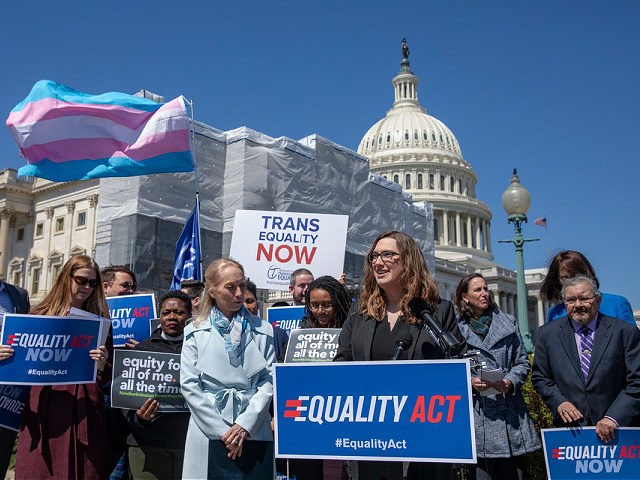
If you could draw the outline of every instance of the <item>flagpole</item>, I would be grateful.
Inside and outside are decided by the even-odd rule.
[[[202,265],[202,256],[200,224],[200,209],[199,186],[199,179],[197,159],[195,152],[195,143],[194,120],[194,110],[193,101],[187,99],[183,95],[183,97],[190,107],[191,119],[190,138],[191,150],[193,158],[195,174],[195,180],[196,190],[195,194],[196,204],[196,214],[198,222],[198,244],[200,251],[198,254],[199,261],[198,270],[200,280],[204,281]]]

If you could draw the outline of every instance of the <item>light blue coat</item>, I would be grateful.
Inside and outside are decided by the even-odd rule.
[[[235,422],[249,432],[251,440],[273,440],[269,410],[273,389],[273,382],[271,366],[275,359],[275,352],[272,325],[245,311],[248,326],[243,337],[243,353],[237,366],[231,364],[222,335],[206,320],[197,326],[192,323],[185,328],[181,359],[181,389],[191,413],[185,447],[183,478],[207,478],[209,440],[219,440]]]
[[[473,398],[477,456],[485,458],[501,458],[522,455],[540,448],[541,444],[529,415],[521,392],[521,388],[530,370],[530,366],[519,330],[517,321],[514,317],[496,309],[493,313],[493,319],[488,333],[483,340],[472,331],[467,322],[460,321],[459,326],[470,350],[479,350],[478,360],[485,363],[487,369],[501,369],[506,379],[510,380],[515,389],[510,393],[482,397],[474,391]],[[473,372],[471,376],[478,376]]]

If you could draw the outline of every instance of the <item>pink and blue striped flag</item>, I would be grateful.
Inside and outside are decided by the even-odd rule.
[[[18,172],[18,176],[34,176],[56,181],[80,180],[105,177],[121,177],[170,172],[193,171],[194,167],[189,140],[189,122],[184,97],[179,97],[163,105],[141,97],[115,92],[93,95],[77,91],[53,81],[41,80],[34,85],[29,95],[12,110],[6,122],[23,157],[27,159],[28,165],[21,167]]]

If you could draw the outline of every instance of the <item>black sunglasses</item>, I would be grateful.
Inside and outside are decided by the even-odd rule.
[[[84,276],[76,275],[71,275],[71,277],[77,285],[84,286],[88,284],[90,288],[94,288],[98,286],[100,282],[96,279],[90,279]]]
[[[130,282],[126,281],[118,284],[116,284],[124,288],[125,290],[135,292],[137,289],[137,284],[134,282]]]

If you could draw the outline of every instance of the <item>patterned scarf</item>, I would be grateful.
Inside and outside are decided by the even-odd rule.
[[[224,338],[225,342],[225,349],[228,353],[232,353],[237,356],[241,353],[239,350],[242,343],[242,335],[246,331],[247,323],[245,316],[246,312],[243,306],[234,316],[231,321],[215,307],[212,307],[209,318],[212,324]]]
[[[473,330],[483,341],[489,331],[490,326],[492,322],[492,310],[488,309],[478,318],[471,317],[469,320],[469,327]]]

